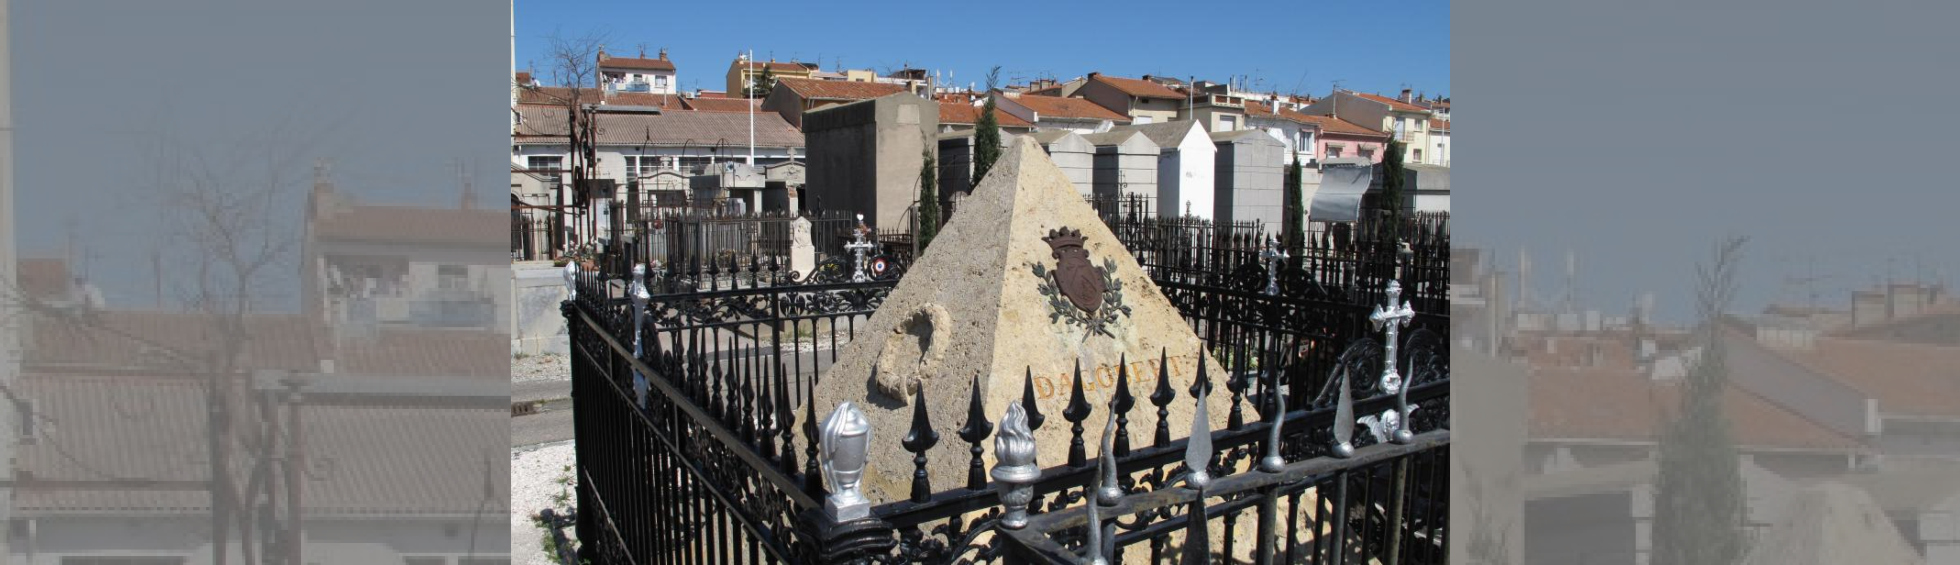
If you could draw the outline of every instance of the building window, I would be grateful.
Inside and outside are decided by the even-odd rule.
[[[1326,149],[1328,158],[1338,158],[1342,156],[1344,147],[1340,145],[1333,145],[1329,144]]]
[[[1370,159],[1374,158],[1374,149],[1371,147],[1363,147],[1358,149],[1359,156],[1363,158]]]
[[[664,90],[667,86],[668,82],[668,77],[664,75],[660,75],[655,77],[655,85]]]
[[[1220,118],[1220,131],[1235,131],[1237,128],[1236,116],[1222,115]]]
[[[1153,117],[1149,116],[1137,116],[1134,120],[1134,124],[1149,124],[1154,122]]]
[[[562,168],[563,157],[559,156],[531,156],[527,158],[527,167],[532,170],[557,170]]]
[[[1419,163],[1422,162],[1423,156],[1422,150],[1418,148],[1413,150],[1413,160]]]
[[[468,285],[468,267],[460,265],[438,265],[438,288],[445,290],[466,290]]]
[[[623,157],[625,164],[625,173],[628,179],[649,177],[656,172],[661,158],[656,156],[627,155]]]

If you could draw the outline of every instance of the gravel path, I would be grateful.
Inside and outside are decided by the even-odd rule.
[[[568,511],[571,501],[559,506],[552,498],[560,492],[570,493],[567,488],[556,481],[570,474],[564,469],[574,461],[574,446],[570,441],[537,447],[513,450],[511,465],[512,478],[511,523],[512,563],[524,565],[559,565],[543,549],[541,542],[544,531],[532,521],[532,517],[545,508],[550,507],[556,512]],[[574,532],[568,527],[565,532],[568,537]]]
[[[525,356],[521,358],[513,357],[511,364],[512,382],[526,382],[570,379],[569,356],[557,354],[539,354]]]

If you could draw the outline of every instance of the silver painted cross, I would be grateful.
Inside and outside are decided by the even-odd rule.
[[[866,264],[866,255],[875,245],[865,240],[869,230],[863,222],[864,214],[857,214],[859,225],[855,232],[855,241],[844,246],[848,250],[855,256],[853,282],[867,282],[870,278],[865,274]]]
[[[1385,329],[1384,364],[1381,387],[1384,392],[1397,395],[1397,410],[1405,416],[1409,411],[1406,400],[1406,388],[1397,368],[1397,354],[1400,328],[1406,325],[1415,314],[1406,301],[1400,300],[1401,288],[1398,281],[1391,279],[1386,286],[1387,307],[1377,306],[1369,318],[1376,329]],[[1407,417],[1399,419],[1394,435],[1396,443],[1405,443],[1412,437],[1407,427]]]
[[[1264,248],[1259,255],[1264,260],[1269,282],[1264,292],[1269,295],[1276,295],[1278,291],[1276,279],[1280,262],[1291,257],[1281,250],[1275,237],[1269,234],[1265,242]]]

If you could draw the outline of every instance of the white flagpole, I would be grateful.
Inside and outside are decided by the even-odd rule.
[[[754,110],[759,101],[751,100],[749,104],[749,152],[747,162],[749,166],[753,167],[755,163],[755,155]],[[750,73],[753,78],[753,66],[754,62],[753,51],[751,48],[749,57]]]

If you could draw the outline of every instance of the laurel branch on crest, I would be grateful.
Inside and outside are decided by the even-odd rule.
[[[1115,277],[1116,265],[1112,259],[1106,258],[1100,270],[1104,281],[1103,302],[1096,312],[1090,313],[1075,307],[1062,293],[1054,272],[1039,263],[1031,263],[1032,270],[1040,281],[1039,290],[1048,300],[1051,312],[1051,323],[1064,321],[1084,328],[1092,334],[1112,336],[1107,327],[1121,317],[1132,314],[1132,307],[1123,303],[1122,282]]]

